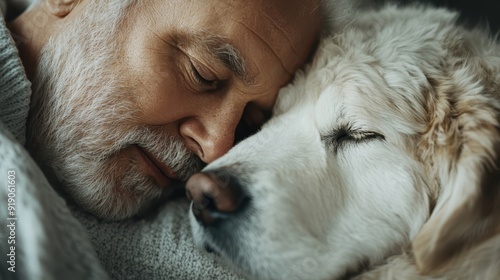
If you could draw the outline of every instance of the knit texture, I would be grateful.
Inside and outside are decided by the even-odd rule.
[[[4,17],[0,15],[0,119],[8,129],[20,143],[25,144],[25,136],[26,124],[28,115],[30,98],[31,91],[30,84],[25,75],[24,69],[20,60],[17,49],[11,37],[9,32],[5,26]]]
[[[108,279],[108,277],[96,255],[85,229],[71,214],[64,200],[54,191],[37,165],[32,159],[21,143],[25,142],[25,126],[28,114],[30,97],[30,84],[27,80],[15,46],[4,23],[3,16],[0,12],[0,183],[0,222],[0,279]],[[12,259],[15,263],[6,263]],[[9,267],[16,272],[9,271]]]
[[[5,126],[0,122],[0,177],[3,182],[0,188],[0,219],[3,223],[0,227],[0,279],[59,279],[104,280],[109,278],[98,259],[86,232],[82,226],[71,214],[65,202],[48,183],[43,174],[24,148],[12,136]],[[15,273],[8,270],[11,265],[7,262],[8,256],[12,251],[11,246],[15,246]],[[7,184],[8,175],[14,186],[15,192],[8,191]],[[8,208],[8,197],[14,199],[14,210]],[[8,242],[10,236],[14,236],[15,244]],[[7,227],[13,221],[15,228]]]
[[[246,279],[225,266],[211,254],[202,252],[199,248],[195,247],[190,227],[189,216],[189,204],[187,199],[179,199],[167,203],[156,212],[145,218],[139,220],[135,219],[119,222],[106,222],[100,221],[86,213],[73,209],[73,213],[88,230],[90,237],[99,258],[112,279],[119,280],[145,279],[152,280],[241,280]]]

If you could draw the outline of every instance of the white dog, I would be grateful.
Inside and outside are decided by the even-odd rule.
[[[354,20],[323,40],[312,63],[296,76],[294,82],[281,91],[272,118],[259,133],[245,140],[188,182],[188,193],[194,200],[191,217],[194,239],[200,245],[216,253],[253,277],[261,279],[336,279],[355,276],[361,279],[500,279],[500,46],[484,32],[466,30],[455,23],[457,15],[443,9],[416,7],[400,8],[389,6],[377,11],[360,12]]]

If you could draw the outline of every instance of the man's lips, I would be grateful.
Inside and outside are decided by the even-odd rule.
[[[179,179],[175,173],[171,169],[171,168],[162,162],[155,156],[148,151],[137,146],[139,153],[144,160],[151,169],[158,184],[162,187],[169,187],[173,179],[174,181]]]

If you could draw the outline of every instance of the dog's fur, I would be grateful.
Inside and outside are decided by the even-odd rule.
[[[242,182],[251,198],[249,206],[216,229],[202,228],[192,216],[193,235],[197,243],[211,247],[219,254],[254,277],[265,279],[336,279],[354,274],[359,279],[500,279],[500,48],[495,39],[478,30],[470,31],[456,24],[457,15],[444,9],[388,6],[378,11],[362,11],[346,25],[336,27],[331,35],[323,40],[312,63],[296,75],[294,82],[281,91],[271,121],[257,134],[240,143],[225,156],[207,167],[204,171],[227,172]]]

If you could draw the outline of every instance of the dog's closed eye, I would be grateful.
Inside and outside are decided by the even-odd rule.
[[[345,147],[345,145],[350,144],[356,144],[363,143],[368,141],[377,140],[385,140],[385,136],[379,133],[371,131],[366,131],[355,129],[350,128],[347,126],[339,128],[333,131],[327,135],[322,137],[322,141],[328,146],[333,148],[334,152],[337,153],[338,149]]]

